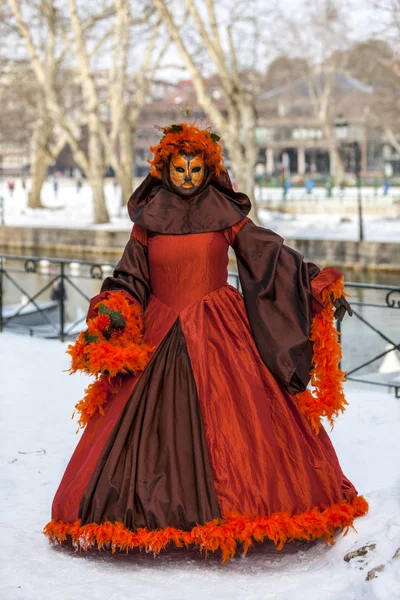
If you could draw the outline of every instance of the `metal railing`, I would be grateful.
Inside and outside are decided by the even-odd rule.
[[[396,398],[400,398],[400,373],[384,373],[374,372],[371,374],[364,374],[360,372],[377,361],[382,361],[392,353],[400,350],[400,339],[396,338],[396,330],[394,326],[390,328],[392,333],[388,335],[382,331],[382,327],[377,326],[376,322],[372,323],[370,318],[367,318],[361,314],[362,309],[371,308],[376,308],[387,311],[392,311],[399,310],[395,317],[400,318],[400,286],[390,286],[375,284],[370,284],[351,282],[346,282],[345,286],[348,293],[352,290],[359,291],[363,290],[381,293],[384,297],[384,301],[379,303],[361,301],[351,298],[351,305],[354,317],[377,336],[382,340],[386,342],[387,346],[385,351],[379,352],[366,360],[346,371],[346,378],[347,380],[393,388],[395,392]],[[343,341],[342,323],[338,322],[337,327]],[[400,332],[400,327],[399,325],[398,330]],[[400,333],[397,334],[400,338]]]
[[[7,329],[22,330],[33,335],[42,335],[46,337],[56,337],[62,340],[76,336],[80,327],[84,330],[85,316],[80,317],[72,322],[67,322],[66,313],[67,291],[70,286],[88,305],[91,297],[78,285],[77,280],[103,280],[106,272],[113,269],[113,264],[87,261],[0,254],[0,331]],[[363,383],[393,387],[398,398],[400,394],[400,376],[398,382],[389,374],[382,374],[375,371],[372,375],[361,372],[378,360],[382,361],[387,355],[400,349],[400,341],[395,334],[386,335],[379,324],[379,318],[373,322],[363,312],[368,308],[390,311],[395,316],[400,317],[400,286],[391,286],[350,282],[346,282],[346,290],[355,296],[362,291],[383,295],[384,299],[381,303],[365,301],[352,296],[351,303],[355,319],[389,345],[383,352],[379,352],[349,369],[346,374],[346,379]],[[13,310],[5,312],[4,299],[6,281],[9,287],[24,295],[24,301]],[[31,294],[27,291],[27,287],[21,283],[20,279],[38,273],[49,275],[49,279]],[[19,323],[25,312],[29,306],[43,319],[42,325],[24,325],[23,320]],[[52,304],[58,310],[50,314],[40,297],[54,290],[55,286],[59,287],[57,298]],[[240,291],[239,274],[230,272],[228,282]],[[338,323],[338,330],[342,335],[342,341],[346,339],[346,324],[343,333],[341,323]],[[400,322],[397,330],[400,332]],[[394,326],[391,331],[395,331]]]
[[[102,280],[106,269],[112,270],[114,265],[107,263],[101,263],[79,260],[73,260],[4,254],[0,254],[0,332],[7,328],[27,332],[31,335],[39,334],[48,337],[57,337],[62,341],[69,337],[76,336],[79,325],[84,323],[85,315],[71,322],[66,322],[66,310],[67,290],[69,286],[89,304],[91,298],[79,287],[74,279],[93,280]],[[21,275],[40,274],[44,275],[49,274],[49,280],[32,294],[19,281]],[[5,313],[6,308],[4,300],[6,281],[12,289],[23,295],[23,300]],[[26,316],[28,308],[33,309],[42,321],[41,325],[24,324],[23,320]],[[53,304],[38,299],[42,296],[52,292]],[[58,307],[58,319],[53,318],[54,311],[50,315],[49,308],[54,308],[56,303]],[[80,274],[73,274],[77,269]],[[83,267],[86,273],[80,272]]]

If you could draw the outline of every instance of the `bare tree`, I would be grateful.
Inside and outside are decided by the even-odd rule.
[[[104,143],[106,139],[106,133],[100,112],[100,105],[93,71],[90,60],[91,58],[86,38],[83,17],[79,14],[76,0],[68,0],[68,6],[70,14],[74,55],[76,62],[78,77],[82,88],[84,117],[87,125],[88,140],[87,173],[92,192],[95,211],[95,223],[105,223],[109,221],[109,217],[105,202],[104,189],[104,176],[106,168],[106,158],[104,150]]]
[[[99,7],[94,3],[80,3],[76,0],[67,0],[68,10],[58,11],[54,0],[47,0],[41,3],[40,12],[46,23],[46,52],[41,52],[42,47],[35,43],[34,38],[26,20],[22,17],[21,0],[8,0],[20,34],[25,41],[29,57],[40,88],[44,108],[38,121],[37,147],[50,149],[49,138],[52,130],[49,119],[55,124],[70,147],[76,163],[88,178],[92,191],[95,223],[108,222],[109,218],[104,195],[104,175],[108,165],[112,166],[120,184],[123,197],[128,199],[132,188],[132,172],[134,137],[140,112],[144,104],[150,83],[162,54],[154,52],[158,39],[159,27],[150,16],[145,14],[146,2],[135,3],[136,15],[131,14],[132,0],[113,0]],[[133,68],[128,62],[136,46],[143,51],[143,59],[136,61],[140,68]],[[146,39],[132,35],[132,27],[147,24]],[[65,110],[65,97],[71,96],[71,90],[76,90],[72,110]],[[107,69],[96,69],[96,60],[111,64]],[[82,149],[82,130],[87,134],[87,152]],[[44,159],[37,165],[38,175],[45,170]],[[112,52],[108,52],[107,43],[112,40]],[[49,160],[54,153],[48,152]],[[133,84],[133,93],[128,93]]]
[[[367,107],[369,124],[372,127],[381,128],[387,141],[400,153],[400,130],[398,117],[400,108],[400,100],[397,92],[400,80],[400,58],[396,55],[394,47],[388,41],[372,38],[355,44],[349,53],[348,64],[348,70],[350,74],[371,87],[371,93]]]
[[[0,166],[6,166],[18,162],[22,165],[28,166],[32,135],[32,125],[35,121],[37,116],[36,103],[36,85],[28,64],[24,61],[14,61],[3,55],[0,58],[0,78],[1,100],[0,123]]]
[[[57,11],[54,0],[48,0],[40,5],[40,17],[45,20],[46,42],[44,53],[42,45],[34,36],[27,19],[23,17],[21,3],[17,0],[7,0],[15,20],[17,29],[25,44],[30,62],[43,98],[45,110],[42,114],[44,119],[42,139],[37,145],[39,153],[47,144],[47,133],[50,127],[47,117],[52,120],[62,132],[72,151],[76,162],[84,172],[92,175],[98,171],[98,158],[95,159],[95,165],[91,164],[80,144],[81,130],[81,123],[73,121],[71,114],[66,117],[57,87],[57,74],[61,79],[59,70],[63,63],[63,59],[69,48],[69,40],[63,39],[63,47],[57,52],[57,40],[60,44],[62,36],[57,37],[61,29],[60,24],[63,20]],[[94,181],[93,198],[94,220],[97,224],[109,221],[104,199],[104,192],[98,181]],[[25,5],[25,9],[32,10],[30,6]],[[92,145],[96,147],[96,142]]]
[[[309,0],[298,5],[295,17],[286,16],[282,17],[282,29],[279,33],[280,47],[293,58],[300,58],[296,65],[303,86],[307,91],[310,114],[319,124],[329,151],[331,174],[335,176],[336,183],[340,183],[344,176],[344,169],[335,134],[334,122],[337,115],[336,102],[338,95],[337,82],[340,75],[346,72],[350,42],[349,19],[348,21],[349,8],[344,0]]]
[[[240,47],[235,39],[237,25],[240,19],[231,6],[223,11],[223,21],[218,20],[216,0],[206,0],[200,3],[195,0],[183,0],[183,4],[189,20],[185,19],[178,20],[176,6],[172,6],[167,0],[152,0],[158,12],[182,58],[184,64],[191,76],[199,103],[222,138],[228,153],[238,185],[242,191],[254,199],[254,171],[257,155],[255,93],[255,85],[250,69],[245,70],[241,64],[238,54]],[[207,78],[211,74],[215,74],[219,80],[221,97],[210,95]],[[254,202],[252,218],[257,221]],[[247,25],[250,27],[255,23],[250,20]]]
[[[12,132],[8,131],[8,134],[11,138],[15,136],[15,132],[24,131],[29,137],[31,176],[31,188],[27,204],[31,208],[44,208],[41,199],[41,189],[46,176],[49,165],[53,159],[52,154],[53,149],[58,150],[54,146],[53,123],[45,108],[44,98],[40,88],[37,84],[28,60],[15,59],[14,54],[10,52],[10,48],[18,48],[18,37],[15,25],[12,21],[4,6],[1,34],[7,34],[8,48],[8,73],[7,82],[3,89],[8,89],[8,97],[12,97],[12,111],[14,115],[14,120],[11,114],[5,116],[4,105],[2,114],[8,123],[12,122]],[[52,77],[51,56],[53,49],[54,39],[50,31],[48,36],[41,38],[45,63],[49,66],[49,77]],[[36,35],[40,37],[40,24],[33,18],[30,26],[35,30]],[[43,14],[45,14],[48,7],[43,5]]]
[[[374,87],[374,101],[371,109],[371,117],[383,127],[386,138],[390,145],[400,154],[400,130],[398,117],[400,106],[398,91],[400,82],[400,0],[371,0],[370,5],[381,17],[375,27],[375,39],[371,40],[366,44],[354,49],[361,54],[369,67],[370,75],[372,79],[371,83]],[[366,76],[365,70],[360,75],[360,79]]]
[[[111,129],[106,145],[110,163],[114,170],[121,188],[122,198],[128,201],[132,188],[132,169],[135,140],[139,117],[145,103],[148,92],[163,54],[168,46],[169,40],[163,41],[160,37],[160,23],[146,15],[146,4],[141,13],[131,16],[131,0],[114,0],[115,12],[115,20],[112,51],[112,59],[110,71],[110,95],[109,99],[111,122]],[[135,39],[132,34],[132,24],[138,26],[145,23],[145,31],[140,35],[137,27]],[[136,69],[129,68],[129,58],[135,55]],[[138,58],[138,46],[143,54],[142,59]],[[157,41],[160,45],[159,51],[155,52]],[[139,9],[136,3],[135,8]]]

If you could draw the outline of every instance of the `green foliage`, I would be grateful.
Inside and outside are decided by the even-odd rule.
[[[172,125],[164,130],[164,133],[177,133],[181,132],[183,128],[182,127],[181,125],[172,124]]]
[[[88,331],[85,331],[84,335],[85,341],[88,344],[97,342],[98,338],[98,336],[94,336],[90,335]]]
[[[99,307],[99,314],[102,315],[106,315],[110,317],[111,318],[111,316],[110,316],[112,311],[105,305],[104,304],[100,304]]]
[[[109,316],[111,321],[111,325],[114,326],[114,325],[118,320],[121,316],[121,313],[117,311],[110,311]]]

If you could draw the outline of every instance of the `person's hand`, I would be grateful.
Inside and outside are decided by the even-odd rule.
[[[350,305],[346,300],[345,296],[341,296],[341,297],[334,300],[332,296],[331,297],[332,301],[334,306],[335,306],[334,317],[337,321],[341,322],[347,312],[349,316],[353,316],[353,312]]]
[[[112,320],[112,324],[115,329],[120,330],[124,329],[126,325],[126,321],[122,314],[121,313],[118,317]]]

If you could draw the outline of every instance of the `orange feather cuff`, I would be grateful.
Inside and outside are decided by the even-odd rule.
[[[334,308],[332,301],[345,295],[343,276],[321,291],[321,297],[324,307],[313,319],[310,339],[314,342],[313,357],[313,367],[311,373],[311,383],[314,388],[313,392],[308,389],[296,395],[301,411],[308,417],[314,429],[318,432],[321,425],[321,418],[326,416],[333,427],[333,419],[338,416],[339,412],[343,412],[347,403],[344,395],[343,386],[345,372],[339,368],[341,357],[341,346],[338,338],[339,334],[336,329],[333,316]]]
[[[111,394],[116,392],[119,386],[119,375],[143,371],[150,359],[154,346],[143,342],[143,327],[140,307],[134,302],[130,302],[124,291],[110,291],[106,299],[99,300],[93,307],[94,316],[88,319],[88,329],[80,334],[74,344],[68,346],[67,353],[72,357],[70,374],[80,371],[95,376],[97,380],[89,385],[85,392],[84,398],[74,407],[79,416],[78,424],[83,428],[97,410],[102,414],[102,407],[109,399]],[[122,315],[126,324],[122,329],[116,329],[112,327],[113,317]]]

